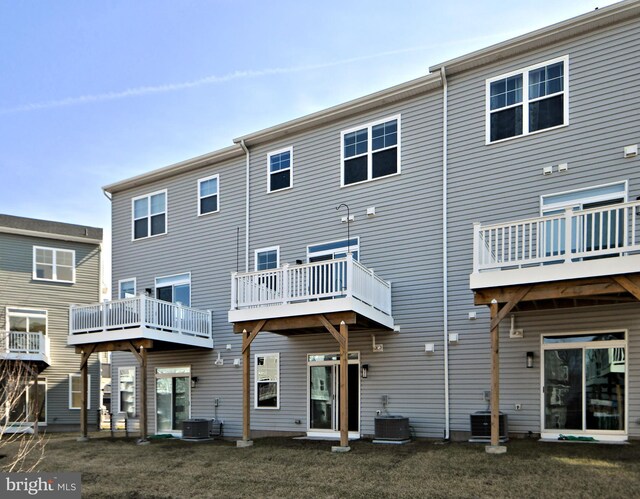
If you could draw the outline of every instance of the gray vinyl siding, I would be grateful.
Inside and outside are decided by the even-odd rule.
[[[408,416],[418,436],[443,436],[444,422],[442,318],[441,223],[441,97],[433,92],[281,140],[251,148],[250,271],[255,249],[279,245],[281,264],[306,258],[306,245],[346,238],[346,226],[339,221],[344,214],[334,209],[342,202],[348,203],[357,220],[351,226],[351,235],[360,237],[361,261],[392,284],[393,314],[401,333],[374,331],[352,333],[349,350],[361,352],[361,362],[370,365],[369,379],[361,380],[361,433],[373,435],[373,419],[377,410],[382,410],[381,395],[389,395],[389,412]],[[226,317],[230,304],[230,273],[236,269],[236,229],[240,228],[240,271],[244,271],[245,158],[201,168],[165,181],[159,181],[113,195],[113,284],[116,291],[118,279],[137,277],[138,293],[153,286],[153,277],[192,271],[192,306],[213,310],[215,350],[177,350],[149,353],[149,408],[151,432],[155,427],[154,373],[157,366],[190,365],[199,382],[192,392],[192,417],[214,417],[213,399],[219,398],[217,416],[225,421],[225,435],[241,434],[242,369],[233,366],[233,358],[241,358],[241,337],[234,335]],[[252,410],[252,430],[307,431],[307,353],[337,352],[339,346],[328,333],[290,338],[263,332],[252,345],[252,368],[255,353],[280,353],[280,410]],[[353,186],[340,188],[340,131],[397,114],[401,115],[401,174]],[[131,198],[162,189],[168,189],[168,234],[146,240],[131,242]],[[267,152],[293,145],[293,190],[267,193]],[[221,210],[218,214],[197,217],[196,179],[220,173]],[[113,372],[131,361],[119,353],[114,355]],[[372,353],[372,334],[376,334],[376,343],[384,343],[384,353]],[[435,354],[424,353],[424,342],[437,343]],[[367,219],[366,208],[375,205],[377,216]],[[225,362],[223,366],[213,365],[219,351]]]
[[[50,365],[40,374],[47,380],[47,425],[78,425],[80,410],[69,410],[69,374],[79,374],[80,356],[75,353],[75,348],[67,346],[69,305],[74,304],[92,303],[99,301],[100,275],[100,249],[99,245],[54,240],[13,234],[0,233],[0,330],[4,331],[7,325],[6,316],[6,307],[20,307],[47,311],[48,326],[47,331],[50,343]],[[32,279],[33,265],[33,246],[39,246],[74,250],[76,261],[76,279],[74,284],[37,281]],[[100,373],[97,355],[93,355],[90,360],[89,373],[91,377],[90,411],[88,418],[90,424],[95,424],[97,411],[100,406]]]
[[[640,34],[638,20],[585,35],[453,77],[449,78],[449,256],[449,323],[451,331],[460,333],[460,343],[450,350],[452,430],[469,431],[469,413],[487,408],[481,392],[490,388],[490,363],[488,309],[473,307],[473,293],[469,290],[469,276],[472,271],[472,222],[493,223],[539,216],[540,195],[625,180],[629,180],[629,199],[634,200],[640,193],[639,158],[623,159],[622,150],[625,145],[638,143],[638,113],[640,109],[640,66],[637,62],[637,41]],[[569,126],[485,146],[485,80],[489,78],[565,55],[569,56]],[[633,324],[634,305],[621,308],[619,314],[600,316],[597,308],[567,309],[560,313],[526,314],[525,340],[508,340],[508,323],[501,328],[501,369],[502,389],[501,409],[510,415],[510,430],[535,432],[540,430],[539,333],[552,330],[573,331],[580,323],[588,330],[602,322],[608,329]],[[568,172],[543,176],[541,168],[566,162],[570,165]],[[631,399],[640,380],[636,366],[630,365],[629,382]],[[524,369],[525,351],[536,351],[536,369]],[[639,332],[630,326],[630,360]],[[630,421],[638,418],[637,400],[632,399]],[[523,404],[524,410],[515,414],[513,405],[517,402]],[[469,321],[467,314],[477,310],[478,319]],[[638,435],[638,426],[630,426],[630,432]],[[518,328],[525,318],[517,314]],[[550,325],[549,317],[558,322]]]

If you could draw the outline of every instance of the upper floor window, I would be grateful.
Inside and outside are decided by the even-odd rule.
[[[132,200],[133,210],[133,238],[134,240],[167,233],[167,191],[164,190],[147,195],[138,197]]]
[[[75,282],[75,251],[71,250],[52,248],[33,246],[33,279],[38,280],[65,282],[71,283]]]
[[[293,147],[288,148],[272,152],[268,154],[268,192],[285,189],[292,187],[293,173]]]
[[[371,180],[382,177],[395,174],[400,172],[400,156],[399,152],[400,136],[400,116],[396,116],[342,132],[342,166],[341,185],[343,186]]]
[[[255,270],[259,271],[278,268],[279,266],[279,246],[272,247],[259,249],[255,251]]]
[[[202,215],[219,211],[219,176],[218,174],[198,180],[198,215]]]
[[[118,283],[118,289],[119,287],[118,296],[119,299],[131,298],[135,297],[136,293],[136,278],[130,278],[132,279],[120,280]]]
[[[568,56],[560,58],[493,78],[487,80],[486,85],[486,141],[490,143],[568,124]]]

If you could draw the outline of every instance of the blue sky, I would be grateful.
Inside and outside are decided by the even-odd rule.
[[[98,1],[76,0],[22,1],[0,0],[0,213],[108,227],[110,222],[109,202],[101,193],[101,186],[232,144],[232,138],[421,76],[430,65],[609,4],[605,0],[470,1],[324,1],[156,0]]]

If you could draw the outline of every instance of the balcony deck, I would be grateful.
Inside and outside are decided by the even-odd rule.
[[[0,360],[10,360],[51,364],[49,357],[49,337],[43,333],[37,332],[4,331],[0,336]]]
[[[489,225],[474,224],[473,272],[470,277],[470,286],[473,290],[488,288],[590,278],[637,273],[640,269],[640,233],[636,211],[640,208],[640,202],[636,201],[576,211],[568,209],[563,213],[529,219]]]
[[[348,314],[354,318],[351,323],[386,329],[395,329],[391,307],[391,283],[382,279],[371,270],[353,259],[352,255],[343,258],[297,265],[285,265],[279,268],[254,272],[232,274],[232,298],[231,309],[228,314],[229,322],[236,324],[248,324],[262,320],[272,321],[272,327],[276,319],[299,318],[291,323],[291,327],[279,327],[280,330],[291,329],[304,330],[302,318],[328,314]],[[317,327],[321,328],[322,324],[318,323]]]
[[[70,306],[70,317],[68,345],[78,346],[91,344],[143,339],[175,345],[213,349],[211,313],[141,295],[136,297],[81,306],[75,305]]]

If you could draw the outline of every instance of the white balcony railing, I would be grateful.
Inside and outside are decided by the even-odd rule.
[[[231,311],[236,310],[304,303],[316,301],[345,298],[352,298],[387,316],[391,316],[391,284],[357,261],[350,254],[343,258],[297,265],[285,265],[279,268],[253,272],[232,274],[232,286]]]
[[[9,358],[29,358],[40,357],[44,359],[48,356],[48,338],[45,334],[38,332],[3,331],[0,335],[0,357]]]
[[[614,256],[622,256],[640,252],[640,232],[637,227],[638,217],[635,210],[640,209],[640,201],[635,201],[576,211],[567,208],[563,213],[517,221],[490,225],[474,224],[474,254],[473,269],[474,273],[490,270],[503,270],[547,264],[557,264],[577,262],[593,257]]]
[[[89,305],[71,305],[70,310],[70,337],[77,337],[94,333],[109,332],[114,340],[119,339],[117,331],[138,328],[143,328],[168,333],[169,337],[174,336],[176,342],[181,343],[180,339],[189,337],[208,340],[212,338],[211,315],[209,311],[204,311],[181,305],[167,302],[142,295],[136,297],[110,301]],[[71,345],[78,341],[70,341]]]

